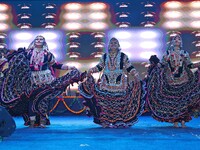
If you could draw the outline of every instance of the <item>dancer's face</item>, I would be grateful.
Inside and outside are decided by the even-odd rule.
[[[111,40],[109,44],[109,48],[112,50],[117,50],[119,47],[119,42],[117,40],[113,39],[114,40]]]
[[[175,46],[176,46],[180,47],[181,45],[181,40],[179,36],[176,36],[174,40],[174,42]]]
[[[39,47],[43,46],[44,42],[44,37],[40,36],[39,36],[37,37],[36,37],[35,41],[35,45]]]

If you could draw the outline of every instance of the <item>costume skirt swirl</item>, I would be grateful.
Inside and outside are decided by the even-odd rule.
[[[30,103],[32,104],[31,107],[31,111],[44,116],[47,113],[48,109],[47,109],[49,101],[53,99],[62,93],[68,85],[81,80],[81,74],[77,69],[73,70],[65,75],[52,81],[52,83],[47,85],[48,84],[39,85],[41,86],[33,85],[31,83],[31,71],[29,66],[29,62],[26,57],[26,55],[24,51],[16,51],[9,56],[9,67],[3,72],[4,74],[5,75],[0,77],[0,88],[1,92],[0,101],[0,105],[4,106],[9,112],[11,115],[15,116],[19,115],[28,114],[30,110],[28,110],[30,107]]]
[[[89,77],[86,81],[80,84],[79,89],[80,93],[84,98],[85,100],[84,105],[86,105],[89,109],[89,114],[93,115],[94,119],[94,122],[103,126],[104,127],[111,127],[115,128],[120,127],[127,127],[132,125],[137,122],[138,118],[142,113],[144,108],[144,103],[145,91],[144,91],[142,82],[137,82],[130,84],[130,86],[123,92],[109,92],[111,91],[100,90],[99,85],[95,83],[95,82],[93,77]]]
[[[169,85],[169,74],[166,72],[169,72],[169,68],[170,67],[166,66],[163,68],[155,67],[152,71],[149,77],[147,87],[147,104],[152,113],[152,115],[155,119],[159,121],[170,122],[178,122],[183,120],[187,122],[187,121],[191,120],[191,110],[200,103],[200,87],[199,76],[198,71],[194,73],[188,68],[185,68],[188,78],[188,81],[180,84],[175,84],[174,86],[171,82]]]

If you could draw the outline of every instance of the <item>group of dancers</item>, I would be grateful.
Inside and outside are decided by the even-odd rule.
[[[50,123],[48,118],[49,110],[49,102],[65,91],[66,87],[75,82],[79,83],[79,91],[84,100],[83,104],[86,106],[86,115],[94,117],[94,123],[98,124],[105,128],[123,128],[130,127],[138,121],[138,117],[145,111],[151,112],[153,118],[159,121],[173,123],[175,127],[179,127],[180,122],[182,127],[186,127],[184,123],[192,120],[191,115],[200,113],[200,62],[195,64],[191,62],[188,52],[182,49],[182,40],[180,35],[176,35],[171,41],[169,47],[163,56],[163,60],[159,60],[156,55],[151,56],[149,60],[150,65],[147,72],[147,76],[143,79],[139,78],[139,74],[125,53],[121,52],[120,43],[116,38],[111,38],[108,46],[108,50],[102,57],[97,65],[86,72],[81,72],[77,69],[57,62],[52,54],[49,50],[44,37],[39,35],[34,40],[27,49],[20,48],[16,51],[4,50],[1,51],[0,67],[1,72],[0,77],[0,87],[1,91],[0,100],[0,105],[6,108],[12,116],[17,116],[22,115],[26,125],[32,128],[37,126],[44,127]],[[55,77],[53,68],[65,70],[69,70],[67,74],[61,77]],[[101,79],[96,82],[92,74],[98,72],[102,72]]]

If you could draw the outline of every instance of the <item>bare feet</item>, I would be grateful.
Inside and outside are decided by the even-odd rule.
[[[186,128],[185,121],[181,121],[181,126],[182,128]]]
[[[172,125],[176,128],[178,128],[178,122],[174,122],[174,125]]]

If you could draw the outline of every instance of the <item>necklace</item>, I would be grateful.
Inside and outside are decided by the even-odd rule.
[[[42,66],[44,59],[44,51],[41,49],[35,48],[33,51],[31,58],[30,63],[34,65],[34,69],[37,70],[39,70],[40,66]]]

